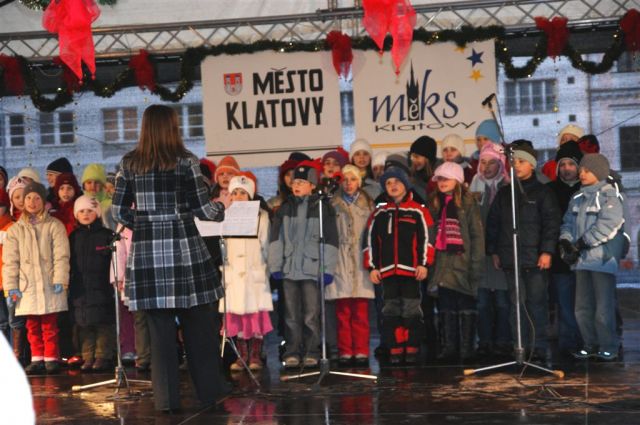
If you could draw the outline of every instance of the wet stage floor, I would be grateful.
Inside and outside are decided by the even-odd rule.
[[[370,369],[351,369],[355,372],[378,374],[378,381],[372,381],[332,375],[324,379],[319,387],[313,385],[317,378],[309,377],[300,380],[283,382],[279,379],[283,374],[277,360],[277,342],[273,339],[268,346],[269,356],[268,367],[258,375],[261,385],[259,392],[244,372],[233,376],[233,393],[216,408],[199,410],[191,390],[187,372],[182,372],[182,413],[169,415],[154,411],[149,385],[131,385],[136,397],[131,400],[110,400],[114,390],[112,386],[76,393],[71,391],[72,385],[87,384],[111,379],[114,374],[83,374],[78,371],[66,371],[59,375],[30,377],[39,424],[167,424],[298,424],[302,425],[331,424],[617,424],[625,425],[640,424],[640,320],[636,317],[625,320],[624,359],[613,363],[583,362],[556,363],[553,368],[565,371],[565,378],[561,379],[527,368],[520,379],[521,366],[465,377],[461,365],[429,364],[410,367],[381,367],[374,359]],[[149,379],[149,374],[138,374],[132,369],[127,371],[129,379]]]

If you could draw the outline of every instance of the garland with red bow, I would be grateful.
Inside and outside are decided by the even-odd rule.
[[[146,60],[139,59],[122,71],[108,84],[87,78],[80,90],[93,92],[96,96],[108,98],[124,88],[136,84],[149,89],[151,93],[168,102],[178,102],[193,88],[201,62],[208,56],[243,54],[265,51],[296,52],[311,52],[334,49],[335,44],[329,45],[328,40],[319,40],[315,42],[260,41],[250,44],[228,44],[187,49],[180,58],[181,65],[179,81],[171,87],[152,83],[153,62],[148,54],[144,54]],[[418,29],[414,31],[412,41],[429,44],[440,42],[455,42],[459,47],[471,42],[494,39],[496,44],[496,60],[503,65],[507,77],[511,79],[527,78],[534,74],[538,66],[550,55],[548,34],[542,31],[531,58],[522,66],[515,66],[507,45],[507,36],[504,27],[491,26],[487,27],[462,27],[456,30],[446,30],[434,32]],[[46,96],[36,84],[37,71],[25,57],[0,55],[0,71],[4,83],[0,88],[0,97],[9,95],[28,94],[36,108],[44,112],[50,112],[72,102],[74,88],[68,89],[72,79],[63,76],[60,86],[54,96]],[[625,14],[613,36],[612,42],[598,63],[584,59],[568,40],[561,51],[557,54],[568,58],[574,68],[589,74],[600,74],[609,71],[617,59],[627,50],[640,50],[640,13],[633,8]],[[380,50],[379,46],[369,37],[351,39],[352,50]],[[347,49],[339,48],[338,62],[342,71]],[[391,50],[392,38],[385,36],[382,49]],[[552,42],[556,53],[559,45],[557,40]],[[343,38],[341,45],[347,44]]]
[[[543,17],[536,17],[535,19],[536,27],[544,32],[547,37],[547,55],[554,60],[562,53],[567,43],[569,37],[568,20],[566,17],[555,17],[550,20]]]
[[[353,59],[352,46],[352,42],[349,36],[338,31],[331,31],[328,35],[326,41],[327,45],[332,49],[332,59],[334,67],[338,75],[346,78],[349,73]]]

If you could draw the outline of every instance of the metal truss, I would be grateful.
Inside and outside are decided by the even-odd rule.
[[[154,54],[176,54],[192,47],[234,43],[248,44],[261,40],[293,41],[297,42],[322,40],[330,31],[338,29],[355,37],[367,34],[361,23],[363,13],[361,8],[334,8],[306,14],[152,25],[114,26],[94,29],[94,41],[97,59],[119,58],[126,57],[143,48]],[[640,7],[640,0],[568,0],[546,1],[537,0],[505,1],[484,0],[422,5],[414,5],[417,15],[417,26],[432,31],[460,28],[465,25],[476,26],[499,25],[514,33],[525,31],[535,27],[534,17],[539,16],[551,17],[560,15],[568,18],[572,27],[587,26],[595,27],[617,21],[628,9]],[[8,34],[0,34],[0,53],[23,56],[35,61],[45,61],[56,55],[58,50],[57,37],[43,31]]]

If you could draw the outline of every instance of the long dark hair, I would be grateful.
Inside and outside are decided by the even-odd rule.
[[[179,158],[187,156],[189,152],[184,145],[180,133],[177,114],[174,109],[164,105],[151,105],[144,111],[138,144],[134,150],[127,154],[127,167],[136,174],[143,174],[153,170],[166,171],[175,168]]]

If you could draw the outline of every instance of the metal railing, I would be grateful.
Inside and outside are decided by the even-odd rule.
[[[97,58],[113,58],[126,57],[143,48],[154,54],[176,54],[192,47],[234,43],[247,44],[262,40],[295,41],[312,41],[324,39],[330,31],[338,29],[355,37],[365,35],[365,31],[361,23],[363,12],[361,8],[340,8],[304,14],[162,24],[132,25],[95,28],[93,32]],[[414,5],[417,15],[417,26],[430,31],[459,28],[465,25],[476,26],[499,25],[514,33],[534,28],[534,17],[539,16],[551,17],[560,15],[568,18],[571,26],[594,26],[617,21],[628,9],[640,7],[640,0],[569,0],[547,1],[537,0],[503,1],[488,0]],[[58,45],[56,36],[43,31],[6,34],[0,34],[0,53],[23,56],[35,61],[48,60],[57,55]]]

